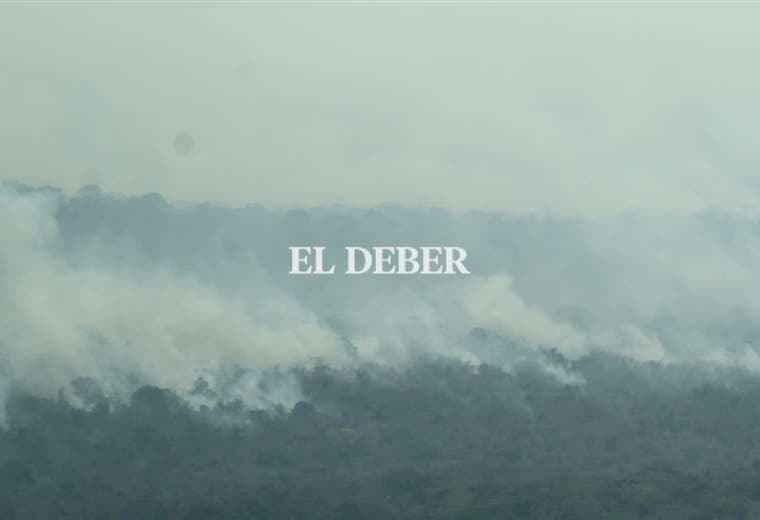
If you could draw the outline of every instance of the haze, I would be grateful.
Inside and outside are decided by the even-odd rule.
[[[713,207],[754,210],[758,196],[756,130],[758,107],[760,41],[754,21],[759,6],[632,5],[488,4],[324,4],[98,5],[84,3],[5,5],[0,20],[0,163],[3,176],[34,185],[51,184],[74,194],[81,185],[98,184],[108,191],[129,194],[159,192],[174,200],[295,207],[339,203],[361,207],[392,201],[406,205],[583,215],[616,214],[633,210],[651,213],[689,213]]]

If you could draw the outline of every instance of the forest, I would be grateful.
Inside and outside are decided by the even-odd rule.
[[[599,353],[571,362],[552,351],[543,353],[550,364],[561,364],[583,376],[583,384],[562,384],[538,368],[527,366],[511,374],[493,366],[431,359],[402,370],[371,366],[341,372],[322,365],[293,371],[304,397],[291,408],[249,409],[242,402],[218,400],[214,405],[195,408],[171,390],[144,385],[123,402],[106,399],[97,381],[82,378],[71,382],[54,400],[13,392],[7,401],[7,428],[0,432],[0,517],[7,519],[55,518],[60,519],[417,519],[728,519],[757,518],[760,513],[760,381],[747,372],[634,362],[622,357]],[[199,378],[187,394],[216,398],[208,383]],[[274,370],[270,378],[285,376]]]
[[[169,202],[158,194],[123,196],[89,186],[70,196],[55,188],[6,183],[0,186],[0,515],[2,520],[185,520],[286,520],[703,519],[760,519],[760,328],[757,321],[760,254],[760,218],[728,212],[577,218],[404,207],[280,209]],[[291,277],[289,245],[322,244],[335,252],[350,244],[459,244],[467,250],[470,275],[437,277]]]

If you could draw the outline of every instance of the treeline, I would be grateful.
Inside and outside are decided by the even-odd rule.
[[[107,399],[96,381],[79,378],[55,400],[12,392],[6,403],[6,427],[0,433],[0,519],[304,519],[315,520],[410,519],[707,519],[760,518],[760,383],[752,374],[736,371],[642,363],[600,353],[571,362],[550,351],[545,366],[526,367],[510,374],[490,365],[474,366],[446,360],[428,360],[402,370],[369,366],[349,371],[320,367],[294,371],[304,399],[293,407],[252,410],[235,401],[196,407],[169,390],[148,386],[137,389],[128,400]],[[586,382],[567,385],[549,374],[551,366],[573,372]],[[200,379],[192,392],[213,398],[213,389]]]

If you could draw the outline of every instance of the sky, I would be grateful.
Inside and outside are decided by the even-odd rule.
[[[276,208],[341,204],[363,207],[390,202],[413,206],[590,216],[626,213],[693,213],[709,208],[756,209],[760,195],[757,137],[760,45],[759,5],[591,3],[577,4],[328,3],[115,4],[41,2],[30,5],[5,3],[0,8],[0,179],[58,186],[72,194],[86,184],[99,184],[105,191],[129,194],[157,192],[174,201],[213,201],[228,205],[259,203]],[[174,146],[179,134],[185,146]]]

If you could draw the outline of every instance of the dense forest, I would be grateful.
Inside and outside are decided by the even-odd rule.
[[[690,519],[757,518],[760,512],[760,380],[741,371],[640,363],[601,353],[570,362],[555,352],[546,352],[547,361],[582,375],[582,384],[563,384],[532,366],[508,374],[497,367],[431,359],[402,369],[372,366],[342,372],[323,366],[292,370],[305,397],[291,408],[248,409],[239,401],[218,401],[212,406],[193,407],[171,390],[144,385],[123,401],[107,399],[94,379],[76,379],[54,400],[13,392],[7,402],[7,428],[0,433],[0,517],[7,519],[345,519],[635,519]],[[214,390],[200,378],[187,393],[215,399]]]
[[[590,219],[400,207],[280,209],[169,202],[159,195],[122,196],[89,185],[74,195],[7,182],[0,187],[0,509],[0,520],[98,519],[294,520],[431,519],[760,519],[760,356],[759,300],[760,220],[752,215],[708,211],[692,215],[627,215]],[[451,244],[467,248],[471,275],[446,277],[289,277],[289,244],[322,244],[335,251],[348,244]]]

